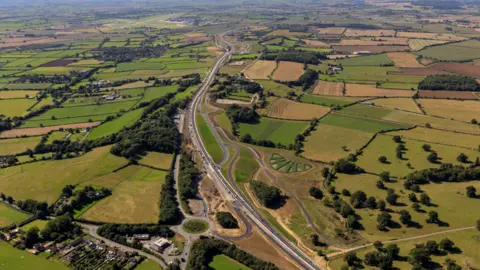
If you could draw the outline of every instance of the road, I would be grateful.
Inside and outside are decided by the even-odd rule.
[[[188,116],[188,124],[189,134],[196,149],[200,151],[202,158],[203,166],[209,176],[216,184],[218,188],[227,198],[231,198],[233,207],[237,208],[249,218],[268,238],[296,262],[300,266],[304,269],[322,269],[307,255],[292,243],[286,239],[273,228],[270,225],[258,212],[255,207],[250,204],[235,188],[235,186],[222,175],[220,166],[216,164],[208,153],[202,141],[196,125],[196,117],[200,112],[201,101],[207,90],[213,81],[218,70],[230,57],[233,52],[233,46],[223,39],[224,33],[219,36],[221,42],[227,44],[227,50],[216,63],[209,74],[204,81],[203,85],[195,95],[187,110]],[[220,145],[223,145],[218,134],[213,126],[206,117],[207,122],[212,132],[219,141]],[[226,148],[222,147],[225,153]]]

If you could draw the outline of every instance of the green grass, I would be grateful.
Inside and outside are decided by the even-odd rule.
[[[200,234],[205,232],[208,230],[209,226],[207,222],[202,220],[187,220],[182,226],[185,231],[192,234]]]
[[[216,116],[216,121],[218,125],[228,133],[231,134],[233,134],[232,125],[230,120],[226,114],[227,113],[223,113]]]
[[[137,270],[162,270],[162,267],[157,263],[151,260],[145,260],[139,265],[134,269]]]
[[[443,61],[461,61],[480,58],[480,41],[472,40],[462,42],[430,47],[415,53],[424,57],[432,58]]]
[[[390,59],[386,54],[376,54],[378,55],[363,56],[344,59],[337,61],[339,63],[344,66],[379,66],[393,64],[393,63]]]
[[[383,108],[367,105],[359,104],[355,104],[357,105],[350,106],[345,108],[341,110],[341,113],[359,116],[371,118],[380,119],[391,113],[391,110]]]
[[[76,117],[68,118],[64,118],[53,120],[29,120],[25,121],[25,124],[21,126],[23,128],[40,127],[41,125],[46,126],[51,126],[67,124],[78,123],[83,123],[93,121],[101,121],[105,120],[108,116],[114,116],[117,114],[113,113],[109,113],[111,114],[106,114],[91,116]]]
[[[255,53],[251,53],[249,54],[233,55],[232,58],[232,60],[239,60],[252,59],[256,59],[260,54]]]
[[[48,220],[42,220],[38,219],[28,223],[21,227],[24,231],[28,231],[30,228],[35,227],[39,228],[41,230],[45,227],[48,222]]]
[[[250,268],[232,259],[225,255],[217,255],[213,257],[213,261],[208,266],[216,270],[246,270],[250,269]]]
[[[341,97],[323,96],[306,94],[301,97],[300,101],[306,103],[316,104],[330,107],[335,105],[340,106],[342,106],[350,104],[363,99],[364,98],[346,97]]]
[[[240,123],[238,130],[241,136],[248,133],[256,140],[269,140],[275,143],[280,143],[286,145],[293,144],[296,136],[301,133],[309,126],[309,122],[279,120],[263,117],[261,117],[259,124],[254,124]]]
[[[191,61],[189,62],[185,61],[181,61],[183,62],[167,63],[166,69],[169,70],[188,69],[194,69],[208,67],[211,65],[207,62],[203,62]]]
[[[3,227],[16,223],[18,223],[27,219],[31,216],[22,212],[18,211],[12,207],[6,204],[7,203],[0,202],[0,228]]]
[[[24,138],[20,138],[4,139],[0,140],[0,156],[5,156],[17,154],[26,151],[27,149],[31,149],[33,150],[37,144],[41,142],[41,137],[28,137]]]
[[[27,269],[50,270],[63,270],[69,269],[67,266],[59,262],[50,261],[46,259],[36,256],[25,251],[20,250],[15,248],[6,242],[0,241],[0,265],[2,265],[2,268],[9,269]]]
[[[363,131],[375,133],[381,131],[387,130],[402,129],[410,127],[405,124],[398,124],[379,120],[348,116],[335,113],[331,113],[326,117],[321,120],[321,124],[322,123],[329,125],[343,127]]]
[[[153,99],[159,98],[169,93],[173,93],[177,91],[178,87],[178,85],[169,85],[171,86],[155,87],[147,88],[143,97],[140,102],[150,101],[155,100]]]
[[[0,115],[2,114],[8,117],[21,116],[27,114],[27,110],[31,107],[36,103],[36,99],[8,99],[6,100],[0,100]]]
[[[113,134],[118,132],[125,127],[131,126],[137,121],[139,120],[142,114],[143,109],[138,109],[133,111],[128,112],[117,118],[111,121],[102,124],[96,127],[91,131],[87,137],[90,140],[94,140],[106,136]]]
[[[415,91],[418,87],[418,84],[416,83],[402,83],[388,82],[384,82],[377,88],[390,89],[394,89],[409,90],[414,89]]]
[[[196,120],[200,135],[207,151],[211,156],[214,161],[214,162],[219,163],[223,158],[223,153],[222,149],[216,139],[214,135],[210,129],[202,115],[198,114]]]
[[[117,65],[116,70],[118,72],[132,71],[141,70],[161,70],[165,68],[165,65],[160,63],[140,62],[131,62],[127,63],[121,63]]]

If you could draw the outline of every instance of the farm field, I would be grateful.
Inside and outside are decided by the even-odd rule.
[[[417,127],[410,130],[405,130],[395,131],[386,133],[393,136],[398,135],[409,139],[427,143],[435,143],[454,146],[458,147],[469,148],[473,150],[478,149],[478,144],[480,137],[479,135],[473,135],[462,133],[432,129],[421,127]]]
[[[17,210],[3,202],[0,202],[0,228],[21,222],[29,218],[31,215],[26,214]]]
[[[312,93],[316,95],[339,96],[343,96],[344,92],[344,83],[337,82],[317,81],[317,82],[314,87]]]
[[[328,27],[326,28],[317,28],[318,33],[324,35],[340,35],[344,33],[345,29],[346,28],[340,27]]]
[[[480,41],[471,40],[463,42],[448,44],[437,46],[427,48],[416,53],[428,58],[436,59],[442,61],[460,61],[480,58]]]
[[[460,91],[452,91],[424,90],[420,90],[418,91],[420,99],[421,98],[427,98],[446,99],[450,99],[448,98],[455,99],[464,99],[477,100],[478,98],[472,92]]]
[[[170,169],[173,158],[173,155],[171,154],[162,153],[158,152],[148,152],[139,162],[139,164],[159,169],[168,170]]]
[[[362,131],[375,133],[380,131],[400,129],[404,129],[410,127],[405,124],[395,123],[374,119],[347,115],[336,113],[332,113],[327,116],[319,122],[329,125],[348,128]]]
[[[0,140],[0,156],[3,156],[12,155],[26,151],[28,149],[32,149],[32,151],[39,142],[40,144],[41,137],[29,137],[25,138],[18,138],[6,139]]]
[[[106,136],[113,134],[118,132],[124,128],[132,125],[138,120],[139,120],[143,112],[143,109],[138,109],[126,113],[119,117],[113,120],[104,123],[92,129],[92,130],[86,138],[90,140],[94,140]]]
[[[212,261],[209,265],[212,269],[219,270],[249,270],[250,268],[232,259],[225,255],[218,255],[214,256]]]
[[[418,107],[413,99],[409,98],[381,98],[371,101],[377,106],[384,107],[384,108],[400,110],[413,112],[416,113],[422,113],[420,109]]]
[[[208,152],[212,157],[215,162],[218,163],[222,160],[223,156],[223,152],[214,135],[207,124],[206,120],[202,117],[203,116],[198,115],[196,120],[200,135],[205,146]]]
[[[148,168],[135,166],[131,166],[114,173],[123,178],[119,184],[114,187],[111,195],[98,202],[90,208],[83,214],[80,217],[88,220],[100,222],[133,224],[150,223],[156,223],[159,216],[158,202],[162,186],[165,180],[166,172],[155,170]]]
[[[136,270],[162,270],[161,266],[157,263],[151,260],[148,260],[148,259],[144,261],[139,265],[134,269]]]
[[[480,78],[480,67],[471,64],[465,63],[455,63],[451,62],[449,63],[439,63],[433,64],[433,65],[429,67],[434,70],[443,71],[457,74],[466,76],[470,76],[475,78]]]
[[[16,90],[14,91],[0,91],[0,99],[13,99],[31,97],[35,97],[39,92],[40,91],[28,90]]]
[[[266,109],[263,109],[259,112],[266,114],[268,117],[295,120],[310,120],[314,118],[319,118],[323,116],[329,112],[329,108],[317,105],[308,104],[292,101],[288,99],[282,98],[276,98],[269,100],[269,104]]]
[[[279,61],[278,65],[273,74],[272,79],[280,81],[295,81],[299,79],[301,75],[303,75],[304,71],[303,68],[303,64],[299,63],[291,62]]]
[[[365,98],[345,97],[325,96],[313,95],[305,94],[301,97],[300,101],[306,103],[316,104],[330,107],[335,105],[338,106],[342,106],[346,105],[363,100]]]
[[[301,155],[306,158],[326,162],[335,161],[341,158],[345,157],[366,145],[369,140],[373,137],[374,133],[370,132],[352,129],[344,127],[336,126],[325,124],[321,124],[317,126],[316,130],[311,133],[311,135],[306,138],[305,143],[304,151]]]
[[[436,33],[416,32],[397,32],[397,37],[417,38],[424,39],[443,40],[451,42],[453,41],[457,41],[464,40],[465,38],[451,34]]]
[[[352,84],[346,84],[346,89],[345,96],[354,96],[358,97],[363,96],[368,96],[389,97],[411,97],[416,92],[408,90],[400,90],[386,89],[376,88],[375,85],[361,84]]]
[[[141,100],[141,102],[151,101],[155,99],[163,96],[169,93],[173,93],[177,91],[178,87],[178,85],[170,85],[172,86],[157,87],[147,88],[145,92],[145,94]]]
[[[469,122],[477,116],[480,116],[480,101],[467,101],[449,100],[427,99],[419,99],[418,102],[422,107],[428,115],[468,122]]]
[[[23,116],[28,113],[26,111],[36,103],[36,99],[6,99],[4,100],[0,100],[0,114],[2,114],[8,117]]]
[[[388,171],[392,176],[403,177],[412,172],[428,168],[438,168],[443,163],[461,164],[456,159],[460,153],[465,153],[470,159],[474,161],[476,157],[480,157],[480,152],[463,148],[459,148],[431,143],[432,150],[437,152],[440,159],[439,163],[432,163],[427,160],[427,156],[431,153],[423,150],[422,145],[426,143],[407,139],[402,139],[407,150],[403,151],[403,159],[396,158],[396,151],[397,143],[394,142],[391,136],[378,134],[374,140],[363,151],[362,155],[359,156],[356,164],[368,172],[378,174],[384,171]],[[387,163],[382,163],[377,160],[381,156],[387,157]],[[410,168],[407,164],[411,164]]]
[[[65,270],[69,269],[67,266],[61,263],[48,260],[40,256],[36,256],[27,252],[18,249],[3,241],[0,241],[0,264],[7,269],[31,269],[33,268],[41,270]]]
[[[252,65],[246,69],[244,73],[248,78],[252,79],[267,80],[275,69],[277,65],[278,64],[274,61],[258,60]]]
[[[94,127],[100,124],[100,122],[90,122],[86,123],[82,123],[62,125],[46,127],[30,128],[23,128],[8,130],[0,133],[0,138],[11,138],[23,136],[32,136],[43,135],[55,130],[72,128],[73,129],[82,129]]]
[[[384,45],[380,46],[370,45],[334,45],[333,48],[337,51],[341,52],[354,53],[360,51],[367,51],[373,53],[398,52],[401,51],[406,51],[410,48],[408,46],[396,45]]]
[[[409,251],[414,248],[418,244],[424,244],[428,241],[436,241],[437,243],[446,238],[451,239],[461,251],[460,253],[451,253],[447,255],[435,255],[431,257],[433,262],[440,265],[444,263],[445,259],[449,258],[456,261],[460,266],[467,262],[471,265],[480,265],[480,257],[477,251],[480,247],[478,237],[480,237],[479,233],[473,229],[471,230],[448,233],[447,234],[428,237],[416,240],[405,241],[397,243],[397,244],[400,249],[400,256],[405,257],[409,256]],[[338,258],[331,261],[330,266],[333,270],[340,270],[344,263],[342,259]],[[398,269],[410,269],[411,265],[405,261],[400,261],[396,260],[393,264],[394,267]],[[375,250],[375,249],[371,247],[357,252],[357,256],[362,259],[364,259],[365,254]]]
[[[258,83],[263,87],[265,92],[271,92],[278,96],[284,97],[287,96],[288,92],[292,91],[296,91],[296,89],[295,88],[291,88],[283,84],[277,83],[273,81],[269,80],[254,80]]]
[[[343,65],[344,66],[385,66],[392,63],[391,59],[386,55],[388,54],[375,54],[377,55],[365,56],[350,58],[348,58],[337,61],[339,63]]]
[[[109,116],[115,117],[116,113],[106,113],[108,114],[91,115],[76,117],[49,119],[38,120],[33,118],[31,118],[35,120],[27,120],[21,127],[26,130],[33,130],[29,128],[46,128],[54,126],[55,130],[59,126],[78,125],[82,125],[86,123],[98,123],[92,126],[97,125],[103,121]],[[68,107],[64,109],[69,109]],[[38,130],[44,130],[40,129]]]
[[[245,134],[250,134],[254,140],[269,140],[275,143],[280,143],[286,145],[293,144],[296,135],[301,133],[309,126],[309,122],[301,121],[293,121],[279,120],[263,117],[261,117],[259,124],[252,124],[240,123],[238,130],[241,137]]]
[[[348,28],[343,34],[348,37],[357,37],[368,36],[379,37],[379,36],[383,37],[394,36],[396,31],[392,30],[382,30],[384,29],[376,30],[372,30],[356,29]]]
[[[417,60],[415,55],[409,53],[403,52],[392,52],[387,54],[387,55],[394,63],[396,68],[423,68],[424,66],[420,64]]]
[[[124,165],[128,163],[126,159],[114,156],[108,152],[111,147],[106,147],[96,148],[90,152],[82,156],[76,158],[52,161],[41,161],[7,168],[0,170],[0,190],[17,200],[34,199],[38,201],[45,201],[50,204],[55,201],[61,193],[62,189],[69,184],[78,184],[84,182],[90,181],[103,175],[108,174]],[[68,170],[58,170],[58,168],[71,168]]]
[[[435,45],[443,44],[449,42],[447,41],[437,40],[419,39],[409,39],[408,42],[408,44],[413,51],[418,51],[430,46]]]

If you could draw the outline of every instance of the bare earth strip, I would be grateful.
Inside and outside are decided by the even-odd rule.
[[[330,45],[326,43],[321,41],[311,40],[303,40],[308,46],[317,47],[325,48],[330,47]]]
[[[101,124],[101,122],[89,122],[87,123],[81,123],[61,125],[45,127],[33,128],[14,129],[5,131],[0,134],[0,138],[13,138],[19,136],[33,136],[46,134],[52,131],[58,130],[62,128],[65,129],[83,129],[97,126]]]
[[[258,60],[260,61],[257,61],[252,65],[244,72],[247,77],[251,79],[269,79],[269,77],[274,70],[275,70],[277,63],[274,61]]]
[[[314,117],[318,118],[323,116],[328,113],[330,109],[326,107],[317,105],[301,103],[289,100],[289,99],[280,98],[270,103],[266,110],[266,114],[270,117],[287,119],[298,120],[310,120],[314,118]]]
[[[291,62],[280,61],[282,62],[279,62],[278,66],[273,75],[273,79],[281,81],[295,81],[299,79],[301,75],[303,75],[304,71],[303,68],[303,64],[299,63]]]
[[[341,35],[345,30],[345,28],[341,27],[331,27],[327,28],[318,28],[318,33],[322,35]]]
[[[411,38],[430,39],[436,40],[453,41],[457,41],[464,40],[465,38],[451,34],[440,34],[432,33],[412,32],[397,32],[397,37],[407,37]]]
[[[392,53],[387,53],[387,56],[394,62],[396,67],[401,68],[423,68],[424,66],[419,63],[414,55],[406,52],[390,52]]]
[[[346,84],[346,96],[368,96],[391,97],[411,97],[416,92],[408,90],[392,90],[376,88],[375,85],[361,84]]]
[[[343,96],[343,83],[334,82],[318,81],[314,88],[312,93],[318,95],[324,95],[339,96]]]
[[[344,34],[346,36],[356,37],[361,36],[375,36],[373,37],[382,36],[393,36],[395,35],[395,31],[393,30],[383,30],[385,29],[377,30],[372,30],[354,29],[350,29],[350,28],[346,30]]]

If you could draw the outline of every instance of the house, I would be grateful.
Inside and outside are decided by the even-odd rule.
[[[162,253],[166,249],[173,243],[167,239],[163,238],[160,238],[160,239],[154,242],[154,246],[158,252]]]
[[[150,235],[148,234],[134,234],[133,237],[138,240],[148,240],[150,239]]]

